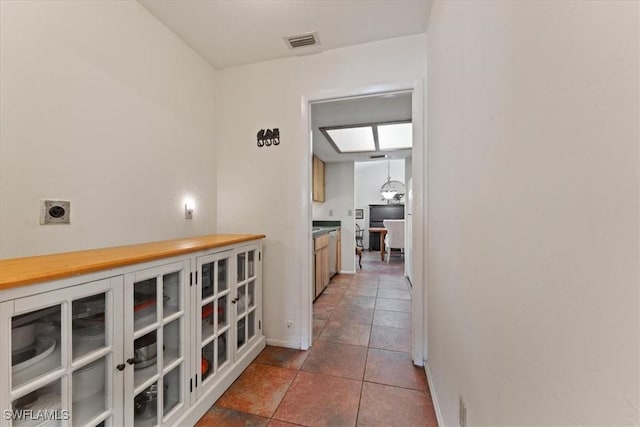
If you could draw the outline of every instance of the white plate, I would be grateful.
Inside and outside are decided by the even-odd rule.
[[[29,408],[32,412],[32,414],[37,415],[41,411],[57,411],[61,409],[60,400],[60,394],[49,393],[39,396],[38,398]],[[59,423],[59,421],[53,420],[40,419],[34,418],[36,419],[25,419],[13,422],[13,426],[30,427],[55,425]]]
[[[36,355],[33,357],[22,362],[12,366],[12,371],[14,374],[23,370],[43,360],[55,350],[56,346],[56,340],[50,337],[42,336],[37,338],[34,345],[36,350]]]

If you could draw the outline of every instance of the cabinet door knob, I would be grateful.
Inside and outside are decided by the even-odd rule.
[[[132,365],[135,363],[135,358],[130,358],[126,360],[127,364]]]
[[[123,371],[125,369],[126,365],[124,364],[119,364],[115,367],[120,371]]]

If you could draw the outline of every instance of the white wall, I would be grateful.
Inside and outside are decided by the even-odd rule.
[[[355,273],[355,250],[354,193],[355,189],[354,176],[354,162],[341,162],[339,163],[325,163],[325,202],[313,202],[313,220],[341,220],[341,271],[345,273]]]
[[[55,1],[16,2],[2,1],[0,5],[0,201],[0,257],[5,258],[157,240],[216,232],[216,188],[214,132],[214,72],[210,66],[136,2],[109,1],[99,2]],[[40,200],[47,198],[71,200],[71,225],[39,226]],[[188,193],[196,199],[197,206],[193,221],[185,221],[183,199]]]
[[[295,347],[301,344],[301,323],[308,319],[301,319],[302,287],[310,284],[310,244],[309,221],[311,217],[309,128],[307,107],[303,97],[328,97],[349,90],[376,87],[399,82],[410,83],[425,77],[425,35],[418,35],[333,50],[314,55],[283,59],[222,70],[218,72],[217,98],[219,107],[217,126],[219,130],[218,165],[218,227],[220,232],[258,232],[266,234],[263,269],[264,273],[264,331],[270,342]],[[281,144],[277,147],[257,148],[255,139],[258,129],[275,127],[280,128]],[[295,320],[293,328],[286,328],[286,319]]]
[[[429,203],[428,308],[429,368],[445,426],[458,425],[458,395],[465,396],[468,426],[562,425],[626,426],[639,424],[639,232],[639,47],[638,2],[436,2],[431,12],[428,43],[428,185]]]
[[[381,200],[380,191],[381,186],[387,181],[388,171],[388,163],[386,159],[366,162],[355,162],[356,208],[364,210],[364,218],[356,221],[364,230],[363,239],[365,249],[369,249],[369,234],[367,230],[369,226],[369,204],[386,204]],[[392,180],[400,181],[406,184],[405,177],[405,159],[394,159],[389,161],[390,167],[390,175]],[[403,198],[401,203],[405,203],[405,198]]]

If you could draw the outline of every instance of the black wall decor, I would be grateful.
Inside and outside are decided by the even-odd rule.
[[[280,136],[278,127],[271,129],[261,129],[257,134],[257,146],[260,147],[266,146],[268,147],[272,145],[276,146],[280,144]]]

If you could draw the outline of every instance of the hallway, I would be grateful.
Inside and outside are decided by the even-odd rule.
[[[314,305],[313,316],[313,347],[307,351],[268,346],[199,421],[198,426],[338,426],[370,425],[391,426],[438,426],[424,370],[413,365],[410,358],[411,320],[411,296],[408,283],[403,274],[404,264],[395,256],[390,263],[381,262],[377,252],[364,252],[361,269],[354,275],[336,275]]]

